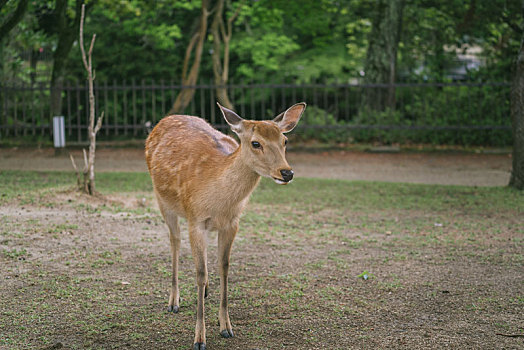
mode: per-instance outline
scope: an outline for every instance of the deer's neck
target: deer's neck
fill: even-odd
[[[226,170],[225,168],[223,179],[227,181],[231,200],[235,202],[241,202],[248,198],[249,196],[259,183],[260,177],[257,173],[246,164],[242,157],[242,151],[240,145],[237,150],[228,157]]]

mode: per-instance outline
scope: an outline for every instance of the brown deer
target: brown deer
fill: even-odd
[[[179,217],[186,217],[188,224],[190,244],[195,265],[198,294],[197,305],[197,317],[193,349],[205,350],[206,336],[204,317],[204,301],[208,288],[206,233],[210,230],[218,230],[218,258],[220,278],[220,301],[219,316],[220,334],[226,338],[234,336],[228,312],[227,281],[231,248],[238,229],[239,219],[250,195],[262,176],[271,178],[278,184],[288,184],[293,179],[293,172],[285,158],[287,139],[283,134],[291,131],[297,124],[306,107],[306,103],[297,103],[272,120],[260,121],[245,120],[232,111],[219,105],[225,120],[240,139],[240,145],[232,138],[214,129],[202,119],[193,116],[173,115],[162,119],[147,138],[145,155],[160,210],[169,228],[172,258],[172,287],[167,311],[178,313],[179,307],[178,267],[180,239]]]

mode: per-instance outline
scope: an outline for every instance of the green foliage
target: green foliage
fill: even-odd
[[[359,113],[353,120],[351,124],[355,125],[357,128],[351,131],[351,134],[355,142],[379,142],[387,144],[396,143],[403,143],[407,141],[407,131],[395,129],[395,127],[402,126],[410,126],[410,121],[404,118],[401,112],[388,109],[384,111],[375,111],[367,109],[362,109]],[[378,127],[371,129],[360,129],[359,126],[365,126]],[[393,128],[383,129],[384,126]]]
[[[285,62],[282,66],[285,72],[294,72],[296,83],[309,83],[321,79],[325,82],[338,81],[339,77],[343,77],[349,70],[355,70],[357,66],[355,61],[349,58],[344,47],[332,45],[334,46],[313,48],[303,53],[296,55],[292,59]]]
[[[373,21],[379,10],[374,0],[341,1],[329,0],[313,1],[261,0],[249,2],[231,1],[226,10],[226,17],[231,15],[238,6],[242,8],[234,24],[231,45],[231,76],[238,80],[246,78],[261,82],[273,77],[275,73],[302,82],[344,80],[358,78],[367,54]],[[399,44],[398,71],[402,79],[442,81],[446,79],[445,71],[454,65],[458,52],[468,52],[474,47],[482,48],[481,58],[486,62],[485,67],[468,73],[471,79],[509,80],[511,76],[511,64],[520,43],[520,34],[515,30],[520,24],[520,4],[516,1],[500,0],[464,3],[459,0],[404,2],[401,40]],[[153,2],[134,0],[119,1],[100,0],[86,2],[92,5],[86,19],[86,37],[97,32],[97,48],[93,57],[99,79],[115,79],[168,78],[179,80],[183,55],[199,18],[201,1],[191,0],[170,2],[162,1]],[[56,44],[55,21],[50,17],[55,1],[30,2],[27,15],[9,36],[2,61],[6,67],[2,79],[7,74],[28,81],[27,60],[17,55],[22,51],[40,47],[51,50]],[[78,49],[73,48],[67,72],[70,77],[84,78]],[[200,74],[207,81],[212,75],[211,57],[204,55]],[[13,11],[16,2],[10,1],[0,10],[3,15]],[[204,52],[209,52],[211,46],[208,38]],[[39,65],[48,67],[49,63],[40,61]],[[72,4],[67,11],[74,11]]]
[[[258,76],[254,73],[261,69],[267,72],[274,72],[279,70],[280,63],[278,58],[300,48],[293,40],[286,36],[271,32],[262,33],[256,38],[248,36],[233,43],[231,47],[232,51],[237,53],[241,59],[245,60],[249,63],[239,64],[237,70],[237,74],[249,78],[254,78]]]
[[[358,114],[350,123],[355,125],[390,126],[391,128],[379,128],[368,130],[356,129],[351,132],[355,142],[408,143],[422,143],[431,144],[508,146],[512,144],[511,130],[500,128],[510,126],[509,111],[509,88],[498,86],[485,86],[481,87],[467,86],[446,86],[433,88],[429,87],[422,88],[397,88],[397,104],[399,108],[395,110],[373,111],[362,107]],[[461,127],[476,125],[491,126],[495,128],[474,130],[461,129]],[[455,126],[456,130],[448,130]]]
[[[357,72],[353,72],[353,75],[358,76],[354,73],[359,73],[362,68],[366,53],[366,49],[368,46],[368,36],[371,31],[371,23],[369,19],[361,18],[347,24],[346,28],[348,40],[346,47],[348,55],[347,64],[351,66]]]
[[[342,128],[336,127],[344,124],[337,121],[333,114],[327,112],[327,111],[315,106],[308,106],[300,122],[299,126],[295,132],[298,138],[304,140],[309,140],[314,139],[319,141],[328,143],[345,142],[348,138],[347,132]]]
[[[108,6],[95,6],[89,15],[85,31],[88,38],[93,34],[97,33],[96,46],[93,56],[93,61],[96,68],[96,76],[99,81],[116,79],[120,81],[145,78],[161,79],[179,76],[185,48],[190,38],[194,19],[198,18],[200,1],[162,2],[125,1],[121,2],[109,2]],[[83,79],[84,74],[79,50],[73,50],[68,68],[71,78]]]
[[[249,78],[258,81],[273,80],[275,72],[284,77],[294,78],[299,82],[310,82],[318,79],[333,80],[342,76],[355,69],[346,49],[346,25],[356,17],[348,10],[348,1],[307,1],[303,2],[262,0],[245,7],[236,22],[237,26],[231,46],[232,64],[236,68],[231,72],[236,79]]]
[[[364,74],[364,63],[370,55],[378,55],[387,49],[369,50],[375,20],[382,11],[374,0],[261,0],[227,2],[225,20],[240,6],[239,15],[233,23],[230,56],[230,81],[263,84],[275,82],[314,83],[357,82],[373,73]],[[341,93],[328,87],[326,103],[318,103],[308,91],[303,98],[308,104],[309,124],[323,126],[320,130],[304,128],[300,131],[304,138],[316,138],[324,141],[345,142],[352,139],[364,142],[415,142],[461,144],[510,145],[511,139],[510,131],[497,129],[468,132],[460,130],[429,131],[423,128],[469,125],[509,126],[507,89],[488,88],[484,91],[461,88],[444,87],[438,91],[419,91],[397,89],[397,104],[394,111],[372,112],[364,108],[361,96],[348,102]],[[461,64],[458,57],[476,50],[475,56],[484,63],[479,69],[471,69],[458,78],[473,81],[508,81],[512,79],[511,68],[520,44],[521,9],[518,1],[497,0],[489,1],[431,0],[427,1],[404,1],[396,72],[398,81],[417,81],[446,82],[454,79],[449,72]],[[152,81],[179,82],[185,50],[198,24],[201,1],[90,0],[91,7],[86,17],[85,38],[97,33],[96,49],[93,56],[97,82]],[[52,15],[57,1],[30,1],[27,15],[10,33],[0,48],[0,81],[31,84],[49,80],[52,63],[51,51],[57,47],[56,19]],[[130,122],[134,119],[156,121],[162,115],[160,95],[119,90],[109,92],[109,100],[97,105],[106,112],[106,120],[116,123]],[[14,115],[13,107],[25,101],[27,110],[32,108],[28,101],[44,108],[41,114],[28,113],[38,126],[45,124],[49,108],[48,91],[36,91],[32,96],[28,93],[17,100],[9,99],[2,119],[12,125],[27,123]],[[256,92],[251,101],[238,90],[230,91],[234,106],[254,104],[256,109],[275,114],[275,92],[269,87]],[[85,74],[77,44],[69,55],[66,76],[72,80],[85,81]],[[204,46],[199,83],[212,81],[211,39],[209,35]],[[417,130],[345,129],[355,125],[372,125],[411,126]],[[46,54],[33,67],[29,63],[30,53],[41,48]],[[8,1],[0,10],[3,16],[13,11],[16,2]],[[193,99],[196,106],[207,104],[213,95],[200,97]],[[68,19],[73,18],[74,1],[68,1]],[[287,101],[297,96],[286,91],[282,93]],[[172,101],[177,90],[173,90],[168,103]],[[314,103],[319,110],[311,109]]]

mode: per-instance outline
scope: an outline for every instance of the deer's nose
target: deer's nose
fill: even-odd
[[[281,169],[280,172],[282,176],[284,181],[287,182],[291,181],[293,178],[294,172],[291,170],[285,169]]]

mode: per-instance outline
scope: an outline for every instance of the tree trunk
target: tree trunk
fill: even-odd
[[[20,0],[14,12],[10,18],[0,24],[0,44],[7,35],[23,18],[28,6],[29,0]],[[4,6],[0,6],[0,10],[1,8]]]
[[[50,87],[50,107],[51,117],[62,114],[62,94],[64,78],[65,67],[69,53],[71,50],[77,35],[79,29],[80,17],[80,12],[82,4],[81,0],[76,0],[75,17],[71,23],[68,23],[67,10],[67,0],[57,0],[54,16],[57,23],[57,27],[58,41],[57,46],[53,54],[53,63]]]
[[[212,56],[215,88],[218,102],[225,107],[229,109],[234,109],[234,107],[228,96],[227,84],[229,76],[229,47],[232,34],[232,25],[239,12],[241,6],[238,6],[236,11],[227,21],[227,27],[224,21],[224,0],[217,0],[217,1],[214,11],[215,13],[213,21],[210,28],[213,38],[213,52]],[[222,42],[223,44],[223,51],[222,48]],[[223,59],[222,56],[222,50],[223,52]]]
[[[62,115],[62,100],[63,80],[64,70],[66,62],[66,55],[59,53],[63,50],[59,50],[60,46],[60,39],[59,42],[59,46],[57,47],[53,56],[54,57],[53,62],[52,72],[50,86],[50,108],[51,118],[54,116],[58,116]],[[70,49],[65,52],[69,52]]]
[[[520,190],[524,190],[524,34],[521,39],[521,45],[516,62],[515,77],[512,85],[511,98],[511,114],[512,122],[513,144],[512,170],[509,185]],[[524,17],[524,0],[522,6],[523,19]]]
[[[94,195],[96,191],[95,180],[95,162],[96,140],[96,133],[98,132],[99,126],[95,129],[95,101],[93,81],[94,79],[91,60],[92,48],[95,40],[95,36],[93,36],[91,47],[88,54],[88,66],[86,68],[88,75],[89,99],[89,124],[88,131],[89,141],[88,164],[88,179],[86,187],[88,195]]]
[[[193,36],[186,50],[182,75],[182,89],[178,95],[172,107],[168,113],[171,114],[182,114],[193,98],[195,92],[195,88],[184,86],[193,86],[197,83],[203,48],[207,31],[207,19],[209,15],[208,6],[208,0],[202,0],[202,7],[199,26],[196,33]],[[187,73],[191,56],[193,49],[195,50],[193,63],[189,72]]]
[[[395,88],[393,85],[396,80],[397,52],[400,38],[404,0],[378,0],[375,14],[373,19],[372,30],[369,36],[369,43],[364,68],[365,73],[364,80],[365,84],[387,84],[387,87],[381,88],[372,87],[366,89],[363,100],[364,107],[373,110],[381,111],[387,108],[395,108]]]
[[[31,52],[30,61],[30,81],[31,87],[33,87],[36,81],[37,75],[37,69],[38,61],[39,51],[35,49],[34,48]]]
[[[8,19],[4,21],[0,21],[0,78],[3,82],[4,78],[4,45],[6,45],[6,39],[9,33],[23,18],[28,6],[29,0],[20,0],[17,7],[12,15]],[[6,1],[2,1],[0,4],[0,11],[4,5],[5,6]]]
[[[85,11],[85,5],[82,5],[79,26],[79,41],[84,67],[86,69],[88,82],[89,96],[89,123],[88,127],[89,145],[89,152],[87,156],[84,148],[84,154],[83,183],[82,185],[80,173],[72,156],[70,156],[73,166],[77,173],[78,184],[82,191],[90,195],[96,194],[95,177],[95,162],[96,140],[96,135],[102,125],[103,113],[98,119],[95,126],[95,103],[94,86],[93,82],[95,78],[92,66],[92,54],[96,37],[96,35],[93,35],[89,49],[86,56],[83,38],[83,30]]]

